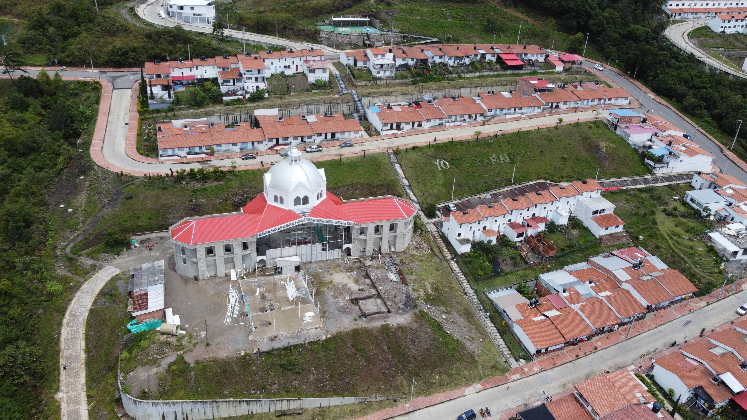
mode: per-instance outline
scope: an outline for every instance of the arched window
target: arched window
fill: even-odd
[[[282,196],[280,196],[279,201],[280,204],[284,204],[284,201]]]
[[[278,203],[276,202],[278,202],[278,196],[276,195],[274,195],[274,202]]]
[[[294,200],[294,206],[297,206],[301,205],[301,198],[297,196]]]
[[[309,204],[309,198],[308,196],[304,196],[302,200],[302,204],[305,205]]]

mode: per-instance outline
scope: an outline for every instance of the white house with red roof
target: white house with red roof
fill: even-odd
[[[619,217],[614,214],[615,205],[599,195],[598,197],[582,198],[578,200],[574,214],[597,238],[607,235],[623,231],[624,222]]]
[[[240,75],[242,76],[242,81],[244,90],[250,92],[254,92],[262,89],[266,89],[266,68],[263,60],[257,55],[246,54],[248,55],[238,55]]]
[[[287,262],[295,260],[296,271],[301,263],[339,258],[345,256],[375,255],[380,253],[401,252],[407,247],[412,237],[415,208],[409,201],[396,197],[382,197],[344,201],[326,191],[326,176],[323,169],[318,169],[309,161],[302,158],[299,151],[293,147],[286,159],[273,166],[264,176],[264,191],[240,210],[234,213],[184,219],[169,228],[170,236],[174,247],[177,272],[182,276],[203,278],[214,276],[223,276],[232,269],[252,271],[261,266],[274,267],[280,272],[288,271]]]
[[[722,14],[718,14],[709,21],[709,26],[714,32],[728,34],[745,33],[747,23],[747,16],[743,13],[726,13]]]

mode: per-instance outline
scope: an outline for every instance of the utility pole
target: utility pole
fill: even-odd
[[[626,340],[628,338],[631,332],[633,324],[635,320],[634,318],[631,322],[629,330],[626,336]]]
[[[242,32],[243,50],[245,57],[246,55],[246,46],[245,35],[244,30],[245,32],[245,27],[242,27]]]
[[[191,52],[190,45],[188,45],[188,59],[191,60]]]
[[[586,39],[583,52],[582,55],[583,56],[585,57],[585,53],[588,42],[589,33],[586,33]]]
[[[206,339],[206,343],[209,343],[208,335],[208,331],[207,322],[205,319],[204,323],[205,321],[205,327]]]
[[[514,181],[515,171],[517,163],[516,165],[515,163],[513,170],[511,183],[513,186]]]
[[[600,168],[598,168],[596,173],[595,180],[595,181],[598,180],[598,176]]]
[[[453,182],[452,189],[451,199],[453,202],[454,196],[454,192],[456,176],[455,175]]]
[[[99,12],[97,2],[97,0],[93,0],[95,1],[96,13],[98,14]]]
[[[725,278],[724,282],[717,298],[717,300],[719,300],[721,295],[728,280],[732,275],[732,273],[728,273],[726,277]]]
[[[518,34],[517,39],[517,46],[519,43],[520,35],[521,31],[521,27],[523,23],[523,21],[520,21],[520,25]]]
[[[733,150],[733,148],[736,142],[742,124],[742,120],[735,120],[740,123],[739,124],[738,129],[735,135],[734,140],[730,148],[730,150]]]
[[[416,385],[417,384],[414,379],[414,376],[413,378],[411,388],[411,396],[410,409],[412,409],[412,405],[414,390],[414,385]]]
[[[745,266],[742,266],[740,273],[735,281],[731,290],[730,293],[730,294],[735,292],[734,291],[738,282],[742,277],[742,273],[743,274],[745,270]]]

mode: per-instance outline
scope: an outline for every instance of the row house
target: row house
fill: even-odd
[[[700,0],[682,1],[672,0],[663,4],[662,7],[671,19],[698,19],[714,17],[720,14],[735,14],[744,13],[747,9],[743,1],[724,1]]]
[[[489,116],[512,115],[527,115],[541,112],[543,103],[535,95],[528,96],[518,92],[501,92],[489,91],[487,92],[480,92],[478,101],[483,105]]]
[[[164,160],[193,156],[205,156],[210,153],[238,153],[246,150],[263,148],[265,137],[262,130],[253,128],[247,123],[240,123],[228,128],[223,124],[212,124],[203,119],[201,120],[175,120],[171,122],[161,122],[157,124],[157,136],[159,159]]]
[[[369,68],[370,60],[365,50],[353,50],[351,51],[344,51],[340,53],[340,63],[346,66],[350,66],[361,69],[362,68]]]
[[[449,98],[440,98],[435,100],[434,104],[442,110],[446,116],[446,121],[445,125],[450,126],[483,121],[486,113],[486,110],[481,103],[476,101],[472,98],[466,97],[453,97]]]
[[[366,54],[369,60],[369,69],[374,77],[379,78],[394,78],[395,72],[395,64],[393,50],[392,48],[371,48],[366,50]]]
[[[564,185],[553,185],[547,189],[517,196],[500,198],[488,195],[450,204],[440,209],[443,221],[441,230],[459,253],[469,252],[472,241],[486,241],[492,238],[497,239],[494,234],[490,237],[481,235],[481,231],[490,230],[515,242],[524,241],[527,236],[533,236],[544,230],[549,221],[562,225],[568,224],[569,214],[575,214],[578,202],[582,199],[599,199],[602,188],[596,181],[591,179]],[[599,236],[618,232],[624,224],[620,220],[618,229],[606,229],[602,227]],[[596,216],[602,215],[597,211],[591,210],[588,217],[591,224]],[[608,206],[604,214],[612,213]]]
[[[312,48],[309,49],[295,50],[291,48],[287,50],[269,50],[258,54],[260,58],[264,61],[268,76],[281,73],[287,75],[292,75],[296,73],[303,72],[304,61],[309,61],[324,60],[324,51]]]
[[[709,26],[714,32],[728,34],[745,33],[746,20],[747,16],[744,14],[718,14],[709,21]]]
[[[342,114],[329,113],[316,115],[304,115],[292,117],[283,117],[276,114],[272,115],[255,115],[259,125],[263,129],[267,142],[268,148],[274,148],[278,146],[282,148],[301,145],[305,143],[313,144],[328,140],[349,140],[362,137],[364,131],[356,119],[345,119]]]

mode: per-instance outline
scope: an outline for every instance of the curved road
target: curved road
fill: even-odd
[[[664,105],[647,95],[627,78],[605,68],[604,75],[609,78],[636,98],[643,105],[636,111],[643,112],[653,110],[653,114],[660,116],[672,123],[675,126],[685,131],[692,136],[694,142],[708,152],[715,156],[714,163],[724,172],[734,176],[743,182],[747,183],[747,173],[723,154],[721,147],[712,140],[704,135],[700,130],[678,114],[668,105]],[[593,63],[586,61],[584,66],[593,71]]]
[[[743,72],[736,70],[729,66],[724,64],[701,50],[692,43],[689,38],[689,33],[696,28],[708,25],[708,19],[696,19],[687,21],[670,26],[665,30],[664,35],[678,47],[685,52],[693,54],[699,60],[707,65],[730,74],[743,78],[747,78],[747,75]]]
[[[323,50],[329,58],[338,58],[341,51],[330,47],[311,43],[292,41],[287,39],[260,34],[235,30],[225,29],[224,34],[237,40],[262,45],[280,45],[296,49],[307,49],[311,47]],[[190,31],[198,32],[206,34],[212,34],[212,26],[196,25],[178,21],[169,17],[160,17],[159,12],[164,9],[163,6],[166,0],[149,0],[142,4],[137,6],[136,11],[138,15],[144,20],[157,26],[166,27],[173,27],[179,25]]]

